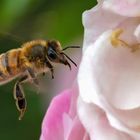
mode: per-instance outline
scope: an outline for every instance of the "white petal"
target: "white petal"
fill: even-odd
[[[111,11],[124,16],[132,17],[136,17],[140,16],[140,10],[139,12],[140,8],[140,1],[138,0],[105,0],[103,4],[103,7],[106,9],[111,10]]]
[[[140,87],[140,62],[139,64],[140,56],[140,50],[132,54],[131,50],[122,46],[115,48],[110,44],[109,38],[112,32],[113,31],[107,31],[101,35],[95,43],[88,47],[83,56],[79,71],[78,78],[79,87],[80,95],[83,101],[87,103],[92,103],[97,105],[102,108],[105,112],[110,121],[112,126],[120,130],[128,133],[135,138],[140,138],[139,132],[140,120],[140,93],[139,95]],[[117,120],[113,122],[112,120]],[[110,118],[114,118],[112,119],[110,120]]]
[[[128,17],[124,17],[113,13],[109,11],[103,9],[102,6],[102,2],[98,2],[100,3],[95,7],[90,10],[85,11],[83,14],[83,24],[85,29],[84,32],[84,44],[83,48],[84,50],[93,43],[94,43],[94,42],[104,31],[115,28],[119,25],[123,23],[122,22]]]
[[[104,96],[114,107],[121,109],[130,109],[135,108],[140,106],[140,93],[139,95],[140,87],[140,51],[138,51],[134,53],[133,54],[129,48],[123,47],[120,46],[116,48],[115,48],[111,46],[109,38],[111,34],[111,30],[101,35],[96,42],[89,47],[88,47],[87,51],[85,51],[79,71],[78,78],[79,85],[80,89],[80,94],[84,101],[89,102],[93,102],[99,105],[100,105],[100,100],[101,102],[100,96]]]
[[[91,140],[134,140],[129,137],[131,136],[126,135],[126,134],[119,131],[110,126],[105,114],[102,110],[93,104],[90,104],[83,102],[81,98],[79,98],[78,103],[78,111],[80,118],[82,122],[89,134]]]

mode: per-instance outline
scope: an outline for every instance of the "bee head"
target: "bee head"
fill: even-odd
[[[69,48],[79,48],[79,46],[70,46],[63,49],[62,48],[60,42],[54,40],[52,41],[48,41],[47,52],[47,57],[51,62],[60,63],[65,64],[63,65],[68,65],[71,70],[71,66],[69,62],[68,61],[68,60],[72,62],[75,66],[77,66],[75,62],[69,57],[67,57],[69,56],[65,54],[64,51],[65,50]]]

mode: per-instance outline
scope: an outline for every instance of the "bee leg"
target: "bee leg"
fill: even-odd
[[[50,70],[52,77],[53,80],[54,78],[54,71],[53,67],[49,61],[48,61],[46,57],[46,65]]]
[[[33,69],[29,67],[28,66],[27,70],[30,76],[33,81],[34,84],[38,86],[39,84],[38,79],[37,79]]]
[[[16,101],[16,106],[20,113],[19,120],[21,120],[24,115],[24,112],[25,114],[27,104],[25,96],[21,86],[21,83],[25,81],[26,79],[27,81],[28,76],[27,75],[22,77],[21,76],[21,80],[20,78],[16,83],[14,87],[14,98]]]

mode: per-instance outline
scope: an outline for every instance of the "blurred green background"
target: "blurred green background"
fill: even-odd
[[[57,39],[61,42],[63,46],[71,43],[69,42],[78,42],[79,45],[79,39],[82,45],[83,31],[83,27],[81,21],[81,16],[83,11],[89,9],[94,6],[96,2],[95,0],[89,1],[83,0],[85,1],[79,0],[42,0],[1,0],[0,3],[0,54],[10,49],[20,47],[21,43],[28,40],[40,38],[45,39]],[[28,101],[28,108],[22,121],[18,121],[18,116],[19,114],[15,106],[15,102],[13,98],[13,89],[15,80],[7,84],[0,86],[0,140],[10,140],[8,139],[17,140],[38,140],[40,135],[41,129],[41,123],[49,102],[46,99],[45,107],[43,101],[43,95],[37,95],[35,90],[33,90],[31,86],[27,84],[24,85],[24,90],[26,93],[26,97]]]

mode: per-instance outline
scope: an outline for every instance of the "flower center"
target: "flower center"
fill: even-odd
[[[121,29],[117,29],[113,31],[110,37],[110,39],[112,46],[117,47],[117,46],[121,46],[126,47],[131,49],[131,52],[134,52],[138,50],[139,48],[140,50],[140,43],[135,43],[137,44],[130,45],[126,42],[123,40],[122,40],[119,38],[120,36],[123,32],[123,30]]]

